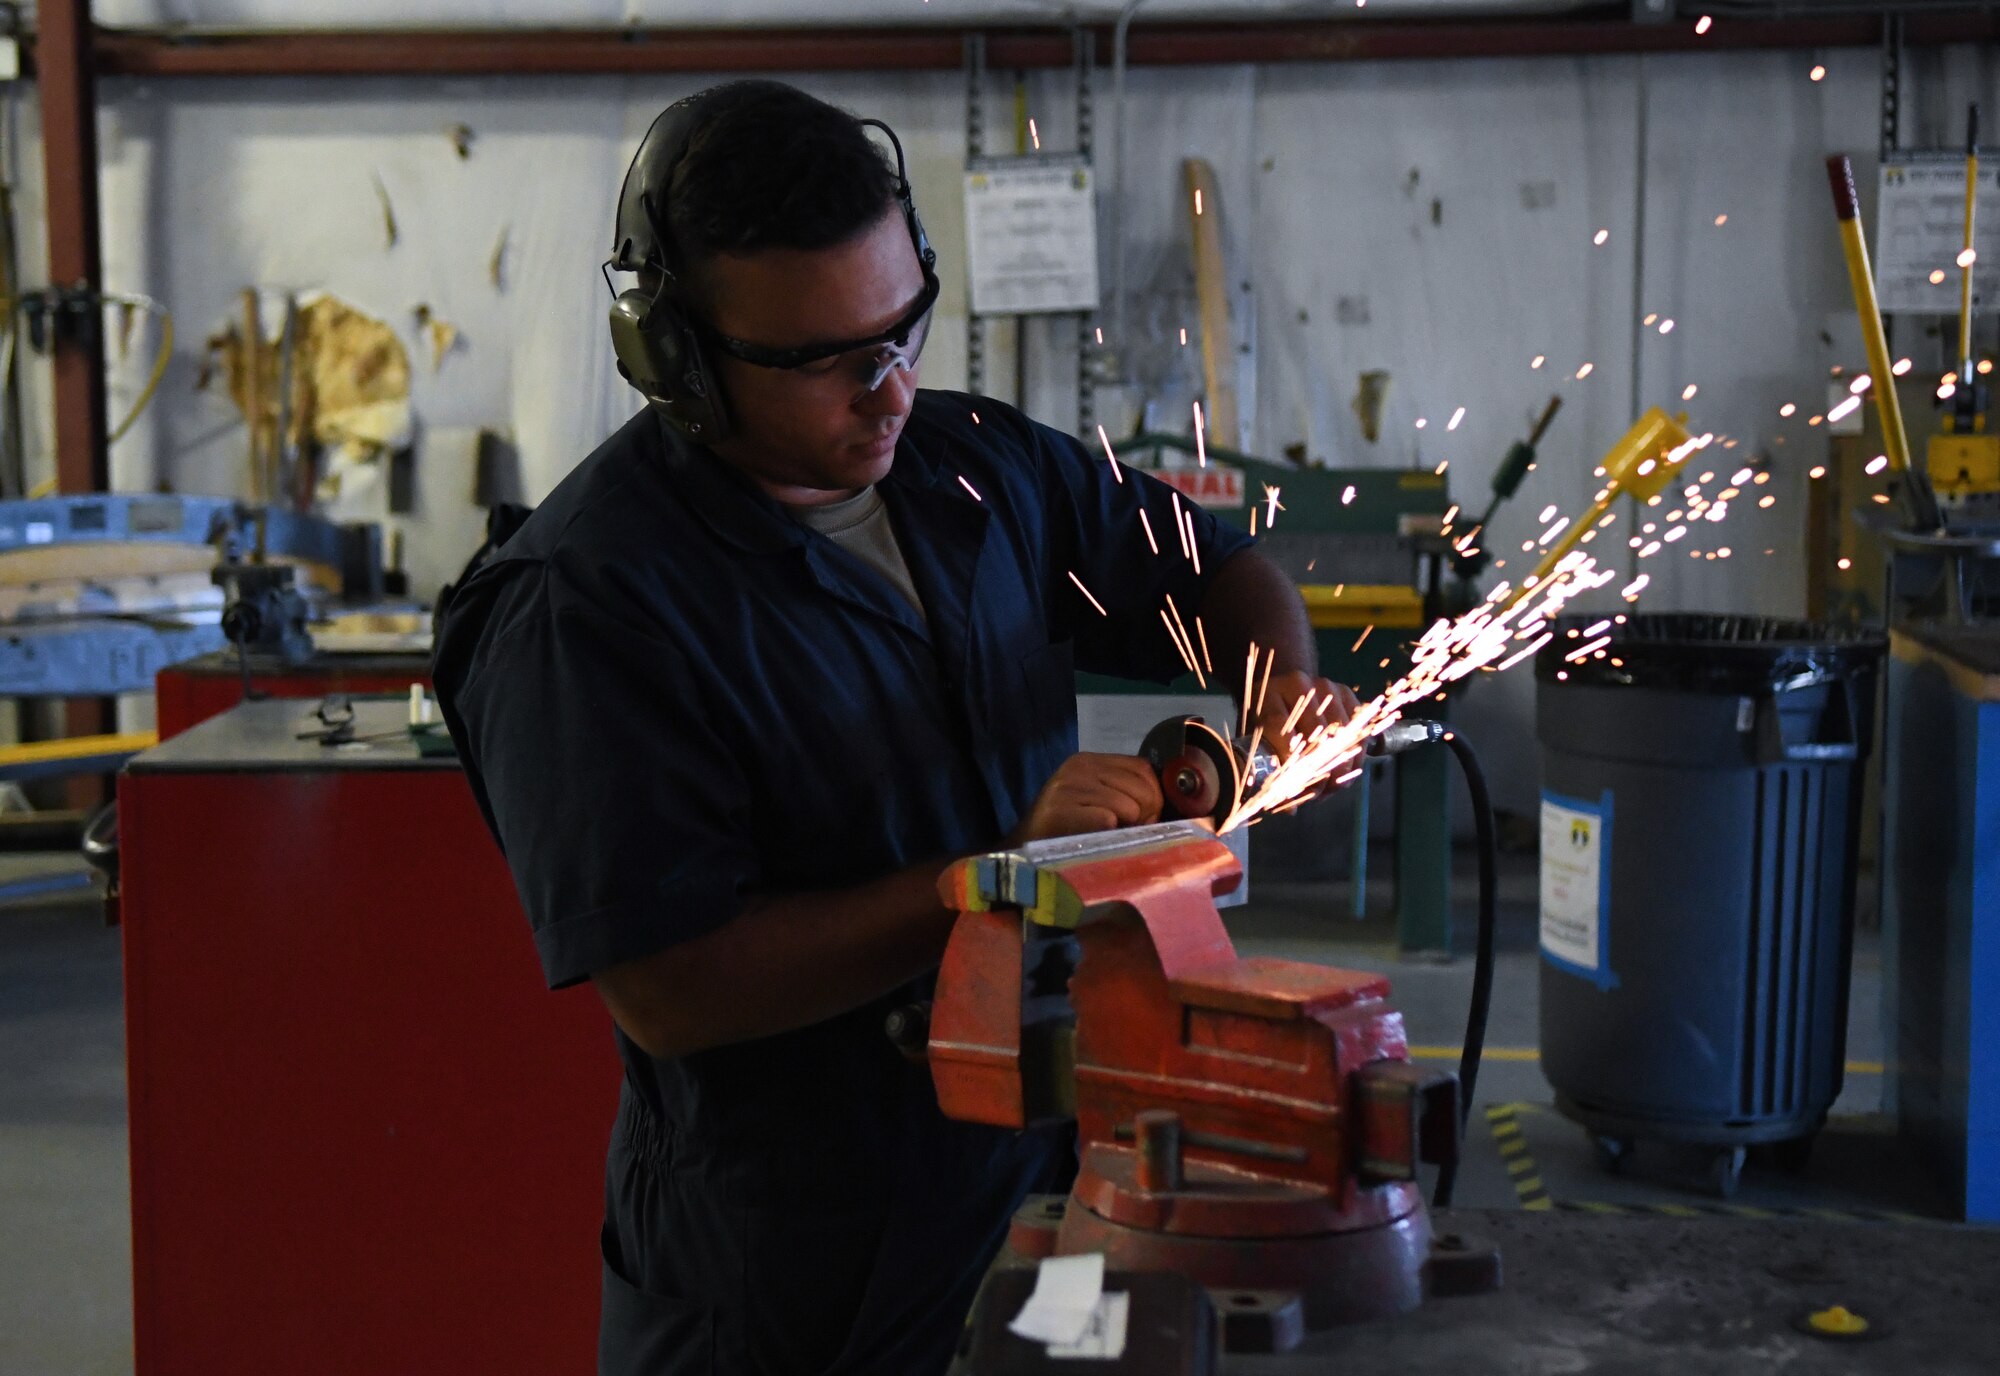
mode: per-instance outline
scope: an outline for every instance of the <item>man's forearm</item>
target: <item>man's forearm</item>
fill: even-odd
[[[954,915],[937,897],[937,879],[952,861],[940,858],[852,888],[761,898],[717,930],[650,956],[602,971],[594,980],[620,1028],[649,1055],[665,1058],[767,1036],[819,1022],[868,1002],[929,969],[942,957]]]
[[[1273,675],[1294,671],[1317,675],[1317,652],[1312,627],[1297,588],[1283,571],[1254,549],[1244,549],[1229,558],[1214,575],[1200,607],[1204,630],[1216,651],[1217,680],[1232,696],[1241,694],[1250,644],[1258,646],[1257,676],[1263,677],[1265,657],[1275,651]]]

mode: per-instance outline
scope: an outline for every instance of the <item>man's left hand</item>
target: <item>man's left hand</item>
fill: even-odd
[[[1293,740],[1307,741],[1322,724],[1332,729],[1348,721],[1359,707],[1358,696],[1347,686],[1297,670],[1273,674],[1266,689],[1261,713],[1253,718],[1252,727],[1262,726],[1261,740],[1281,762],[1289,758],[1293,750]],[[1295,705],[1309,696],[1310,700],[1298,710],[1296,721],[1291,718]]]

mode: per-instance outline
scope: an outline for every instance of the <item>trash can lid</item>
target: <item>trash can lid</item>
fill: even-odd
[[[1555,683],[1560,672],[1571,685],[1652,687],[1696,692],[1736,694],[1840,680],[1872,672],[1886,649],[1881,631],[1828,622],[1716,613],[1570,613],[1553,622],[1554,638],[1537,654],[1536,671],[1538,682]]]

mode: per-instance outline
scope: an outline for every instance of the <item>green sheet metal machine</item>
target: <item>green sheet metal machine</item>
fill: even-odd
[[[1528,439],[1512,446],[1492,484],[1492,498],[1477,522],[1458,515],[1441,470],[1303,467],[1209,446],[1202,455],[1191,437],[1145,431],[1112,445],[1120,460],[1157,476],[1222,520],[1259,534],[1261,551],[1298,583],[1316,631],[1321,673],[1353,687],[1364,698],[1379,692],[1407,666],[1409,645],[1437,618],[1455,616],[1477,602],[1475,582],[1488,563],[1476,532],[1515,491],[1535,461],[1535,446],[1560,406],[1553,398]],[[1452,943],[1449,763],[1444,749],[1419,749],[1395,755],[1395,898],[1399,943],[1406,952],[1449,952]],[[1365,916],[1371,768],[1352,786],[1357,800],[1351,842],[1355,918]],[[1160,694],[1157,686],[1079,673],[1078,694]],[[1191,674],[1164,691],[1180,697],[1200,691]],[[1439,701],[1425,715],[1442,720],[1449,704]],[[1262,824],[1279,828],[1294,819],[1280,817]]]

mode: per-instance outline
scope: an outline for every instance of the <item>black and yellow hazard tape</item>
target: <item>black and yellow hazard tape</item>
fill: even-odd
[[[1514,1104],[1491,1105],[1485,1110],[1488,1123],[1521,1208],[1533,1211],[1548,1211],[1556,1207],[1537,1169],[1518,1119],[1522,1105]]]
[[[1904,1211],[1871,1209],[1836,1209],[1818,1206],[1750,1205],[1721,1201],[1688,1201],[1621,1203],[1590,1201],[1554,1200],[1545,1185],[1518,1118],[1537,1105],[1508,1103],[1488,1106],[1484,1114],[1521,1209],[1535,1211],[1560,1211],[1612,1216],[1658,1216],[1684,1218],[1719,1216],[1761,1220],[1808,1219],[1842,1222],[1936,1222]]]

